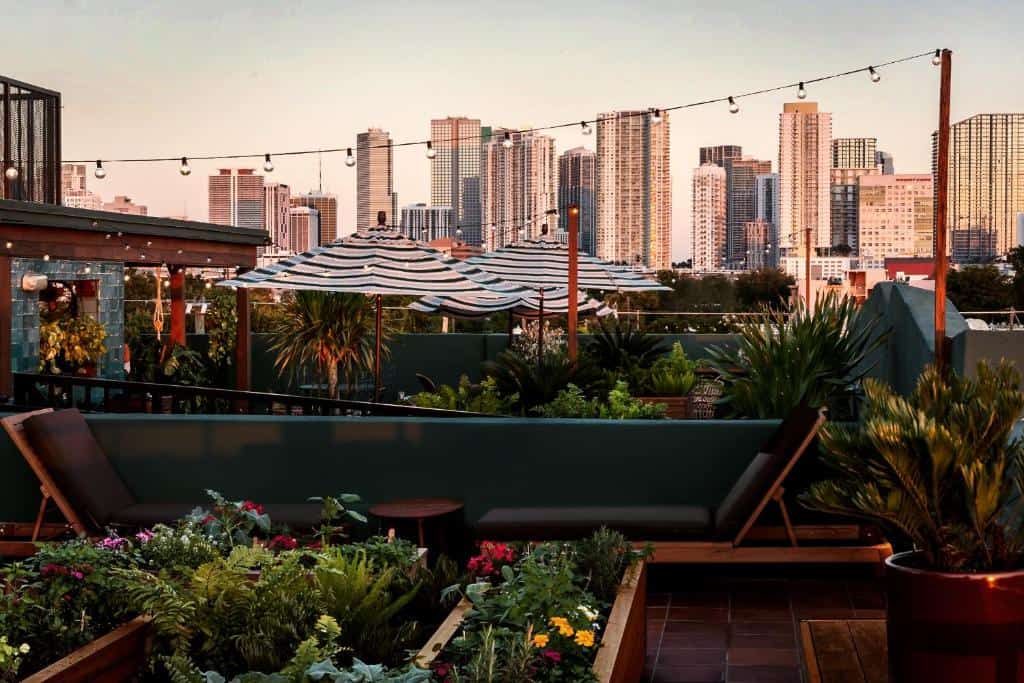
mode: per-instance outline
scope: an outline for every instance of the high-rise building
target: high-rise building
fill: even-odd
[[[691,206],[692,224],[692,269],[697,272],[717,271],[724,268],[726,256],[726,207],[727,185],[725,169],[711,162],[706,162],[694,170],[692,181],[692,202]]]
[[[100,196],[89,191],[87,185],[88,168],[81,164],[61,164],[61,192],[63,205],[69,207],[96,210],[102,210],[103,203]]]
[[[726,159],[742,157],[742,147],[738,145],[719,145],[715,146],[700,147],[699,152],[699,163],[702,165],[706,163],[712,163],[719,166],[724,166]]]
[[[332,243],[341,236],[338,231],[337,215],[337,199],[335,195],[319,191],[311,192],[305,194],[291,195],[290,200],[291,207],[299,207],[303,206],[313,208],[318,211],[318,235],[317,244],[326,246]]]
[[[816,102],[784,103],[779,124],[779,165],[780,189],[778,237],[781,248],[799,253],[803,251],[806,237],[805,230],[811,230],[811,248],[831,246],[830,182],[832,122],[830,113],[820,112]]]
[[[288,209],[289,225],[289,241],[288,248],[295,253],[300,253],[308,251],[320,246],[319,238],[321,234],[320,215],[319,211],[311,206],[293,206]]]
[[[750,157],[729,157],[724,160],[727,182],[726,219],[727,224],[726,251],[727,267],[734,269],[747,269],[746,258],[745,225],[756,218],[756,198],[755,179],[758,175],[771,174],[772,166],[770,161],[754,159]]]
[[[290,222],[289,214],[290,204],[290,187],[286,184],[273,182],[264,184],[264,209],[265,229],[272,243],[271,251],[290,250],[289,228]],[[265,248],[258,246],[258,252]]]
[[[436,155],[431,162],[431,205],[452,207],[455,226],[462,230],[462,240],[472,245],[480,245],[482,241],[480,196],[481,136],[480,120],[460,117],[431,120],[431,146]]]
[[[654,269],[668,269],[671,265],[672,202],[670,164],[670,120],[667,112],[662,112],[660,122],[655,122],[646,112],[633,110],[598,114],[596,184],[597,257],[607,260],[630,264],[641,264]]]
[[[389,133],[380,129],[372,128],[357,136],[357,185],[356,200],[357,206],[356,229],[366,229],[376,226],[378,212],[386,212],[388,225],[397,225],[399,218],[397,214],[397,195],[393,189],[393,155],[392,142]]]
[[[110,202],[104,202],[102,206],[103,211],[113,212],[130,215],[138,215],[143,216],[148,215],[148,206],[135,204],[130,198],[124,195],[115,195],[114,199]]]
[[[881,150],[876,150],[875,164],[879,169],[880,173],[886,175],[895,175],[894,164],[894,160],[892,154]]]
[[[745,269],[750,270],[758,270],[770,267],[774,267],[773,252],[770,242],[771,232],[771,226],[767,221],[755,219],[744,224],[744,242],[746,246],[745,261]]]
[[[871,168],[877,165],[876,157],[877,138],[836,138],[832,140],[832,158],[831,167],[845,169],[852,168]]]
[[[558,188],[559,198],[558,206],[560,232],[566,232],[568,228],[569,214],[568,209],[570,205],[575,204],[579,207],[579,249],[586,254],[595,255],[597,250],[596,239],[596,153],[583,147],[575,147],[564,152],[559,158]]]
[[[423,202],[404,206],[401,212],[401,232],[406,236],[419,241],[430,242],[437,240],[452,238],[452,208],[445,206],[429,206]]]
[[[777,173],[760,174],[755,177],[755,221],[762,221],[768,224],[767,247],[768,251],[765,260],[765,267],[777,267],[779,254],[778,235],[779,195],[779,177]]]
[[[932,175],[924,174],[898,174],[894,175],[863,175],[858,178],[859,209],[858,216],[860,226],[858,238],[860,266],[867,268],[884,268],[885,257],[927,257],[932,255],[933,187]]]
[[[962,265],[988,263],[996,257],[996,235],[992,230],[975,228],[957,228],[950,231],[951,257],[953,262]]]
[[[518,239],[520,235],[528,239],[539,239],[545,235],[552,239],[557,227],[556,213],[557,209],[555,146],[554,139],[549,136],[531,132],[507,131],[511,146],[506,145],[505,130],[499,130],[492,140],[483,146],[480,175],[481,214],[483,223],[487,228],[483,243],[488,250],[497,249]],[[467,230],[463,227],[461,237],[456,230],[456,236],[461,240],[466,240]]]
[[[265,199],[263,176],[255,174],[253,169],[219,169],[218,174],[209,176],[208,187],[209,220],[213,223],[261,230],[265,229],[264,205]]]
[[[979,114],[951,125],[950,136],[947,229],[968,228],[990,229],[995,232],[997,255],[1006,254],[1014,245],[1015,216],[1024,210],[1024,113]],[[937,173],[937,135],[933,133],[933,174]]]
[[[864,175],[879,175],[879,168],[875,166],[860,168],[835,168],[831,170],[830,200],[831,220],[831,247],[848,247],[851,253],[856,253],[858,249],[858,238],[859,222],[858,217],[859,203],[857,179]]]

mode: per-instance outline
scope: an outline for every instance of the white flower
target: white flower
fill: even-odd
[[[599,618],[599,613],[595,610],[585,605],[582,604],[578,606],[578,611],[586,617],[589,621],[594,622]]]
[[[22,654],[26,654],[30,651],[30,647],[28,643],[22,643],[19,648],[19,652]]]

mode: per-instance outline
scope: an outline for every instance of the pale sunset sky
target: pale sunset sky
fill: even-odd
[[[484,125],[523,127],[594,118],[598,112],[632,108],[664,107],[801,80],[944,47],[954,50],[953,120],[981,112],[1024,112],[1024,2],[1005,2],[746,1],[608,2],[351,2],[323,0],[179,0],[173,3],[137,0],[0,0],[5,39],[0,73],[62,92],[64,159],[254,153],[325,147],[355,147],[356,134],[372,126],[389,130],[395,142],[428,138],[430,118],[461,114],[481,119]],[[937,119],[939,70],[924,59],[884,69],[876,86],[863,74],[810,87],[808,99],[832,114],[835,137],[873,136],[895,158],[896,172],[930,172],[930,137]],[[671,114],[674,258],[690,256],[690,177],[701,145],[739,144],[754,157],[777,161],[777,114],[793,92],[743,99],[739,116],[718,105]],[[151,214],[207,219],[206,178],[221,162],[194,162],[191,177],[180,177],[174,164],[107,164],[108,179],[89,183],[105,200],[122,193],[149,207]],[[429,199],[429,165],[420,146],[395,150],[395,185],[400,205]],[[323,157],[324,188],[339,195],[340,228],[348,233],[355,218],[355,174],[337,153]],[[317,185],[317,159],[313,157],[278,158],[272,178],[303,192]],[[596,140],[572,130],[555,132],[559,152],[580,144],[593,148]]]

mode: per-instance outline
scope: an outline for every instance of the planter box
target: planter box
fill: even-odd
[[[641,679],[645,663],[646,647],[646,566],[644,562],[639,562],[628,569],[624,575],[616,598],[609,614],[592,669],[600,683],[634,683]],[[415,661],[418,666],[428,668],[460,628],[465,615],[473,606],[464,598],[452,611],[417,655]]]
[[[689,396],[670,396],[660,397],[656,396],[654,397],[636,397],[641,402],[654,405],[659,404],[666,406],[665,418],[674,419],[681,420],[690,418],[690,400]]]
[[[103,636],[72,652],[63,658],[25,679],[22,683],[125,683],[135,680],[147,661],[152,630],[150,617],[137,617]]]

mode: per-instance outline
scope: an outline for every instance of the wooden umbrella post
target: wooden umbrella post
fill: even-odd
[[[569,206],[568,227],[568,317],[567,323],[568,343],[568,354],[570,362],[575,363],[577,359],[578,346],[577,333],[578,303],[578,243],[579,221],[579,210],[577,205],[573,204]]]
[[[382,294],[376,294],[375,341],[374,378],[374,402],[380,401],[381,383],[381,363],[382,333]]]
[[[948,352],[946,334],[946,285],[948,262],[946,257],[948,221],[948,190],[951,80],[951,50],[945,48],[941,53],[940,99],[939,110],[936,181],[936,224],[934,263],[935,288],[934,319],[934,344],[936,368],[941,372],[946,372],[948,363]]]
[[[543,361],[544,321],[544,289],[542,286],[539,291],[538,331],[538,348],[537,352],[538,356],[537,360],[538,368],[542,367]]]
[[[812,228],[808,226],[805,230],[805,294],[806,312],[809,316],[811,309],[811,268]]]

